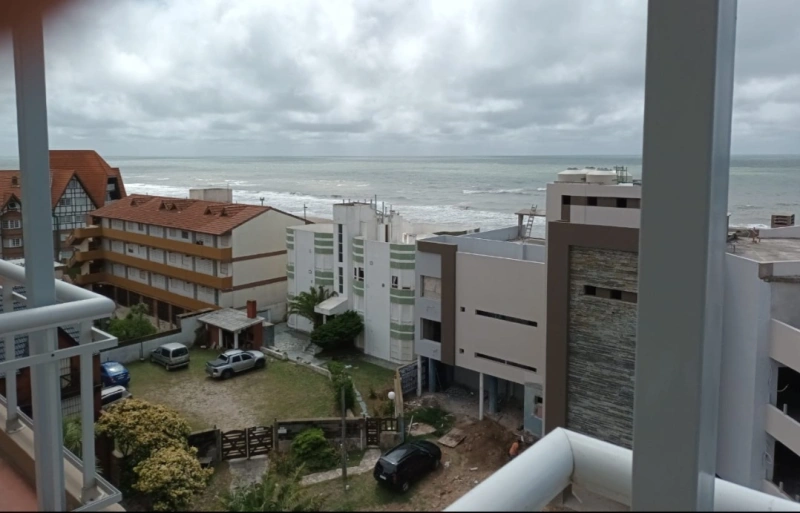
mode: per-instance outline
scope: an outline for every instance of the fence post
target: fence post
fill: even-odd
[[[366,447],[366,414],[362,412],[362,418],[360,424],[360,450],[364,451]]]

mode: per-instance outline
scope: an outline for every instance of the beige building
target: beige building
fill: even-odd
[[[287,227],[295,225],[302,219],[274,208],[225,202],[138,195],[133,195],[91,213],[92,225],[74,231],[71,240],[77,250],[70,263],[80,267],[80,274],[75,281],[113,298],[122,306],[145,301],[162,320],[173,321],[179,313],[206,308],[244,308],[249,300],[255,300],[260,314],[268,319],[280,320],[285,316],[287,289],[285,232]],[[196,192],[192,195],[203,197],[203,193]]]

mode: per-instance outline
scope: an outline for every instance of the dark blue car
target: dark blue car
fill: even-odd
[[[130,376],[128,371],[121,363],[109,361],[101,364],[101,376],[103,387],[116,386],[120,386],[127,387],[130,382]]]

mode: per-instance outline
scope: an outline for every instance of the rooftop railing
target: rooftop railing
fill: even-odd
[[[6,397],[0,399],[7,409],[5,432],[10,435],[25,429],[33,430],[34,439],[40,438],[63,446],[62,425],[58,422],[39,425],[18,409],[16,380],[7,378],[26,368],[36,368],[56,364],[65,358],[80,357],[81,441],[83,462],[65,448],[60,461],[50,461],[47,451],[36,451],[35,463],[38,475],[42,469],[61,475],[59,490],[47,490],[55,496],[65,494],[64,463],[74,466],[82,473],[81,505],[75,511],[96,511],[121,501],[121,492],[97,474],[95,462],[94,403],[94,377],[93,354],[118,344],[118,339],[92,326],[94,320],[110,317],[115,308],[114,302],[100,295],[61,281],[55,280],[57,304],[34,308],[14,309],[15,304],[26,305],[27,297],[22,293],[14,291],[14,286],[25,284],[25,267],[0,260],[0,284],[3,301],[0,313],[0,340],[4,340],[4,360],[0,362],[0,372],[6,376]],[[72,326],[79,334],[79,345],[46,352],[39,352],[26,341],[29,356],[17,358],[16,336],[44,333],[47,338],[53,340],[58,336],[57,327]],[[59,396],[34,387],[32,402],[61,401]]]
[[[561,428],[557,428],[447,508],[445,511],[540,511],[570,485],[577,485],[589,491],[626,506],[631,507],[632,485],[633,451]],[[716,478],[714,490],[714,511],[800,511],[800,504]]]

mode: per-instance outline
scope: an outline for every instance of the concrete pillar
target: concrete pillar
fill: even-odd
[[[239,336],[239,332],[237,331],[235,332],[234,333],[234,349],[238,349],[239,347],[239,341],[238,343]]]
[[[498,378],[494,376],[488,376],[489,380],[489,404],[488,409],[489,413],[493,414],[497,414],[497,402],[498,382]]]
[[[430,393],[436,392],[436,379],[437,361],[431,358],[428,358],[428,388]]]
[[[418,397],[422,395],[422,356],[418,355],[417,360],[417,395]]]
[[[484,374],[479,372],[479,414],[478,419],[483,421],[484,401]]]
[[[223,332],[222,328],[218,328],[218,339],[217,343],[219,347],[224,347],[224,341]]]

